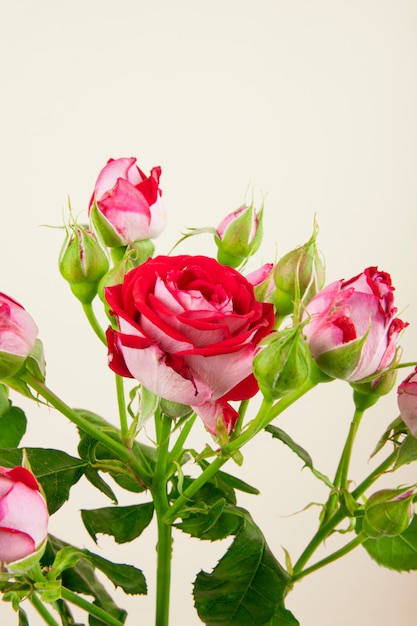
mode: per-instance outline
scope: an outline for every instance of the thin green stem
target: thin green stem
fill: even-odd
[[[348,436],[346,440],[335,476],[334,483],[335,487],[345,489],[347,488],[348,475],[353,446],[355,440],[359,425],[363,416],[364,412],[363,410],[356,409],[350,425]]]
[[[325,514],[322,521],[324,525],[337,508],[339,503],[339,495],[338,490],[341,489],[347,490],[348,486],[348,476],[353,447],[359,425],[365,411],[356,408],[350,425],[348,435],[343,448],[333,482],[335,490],[331,493],[325,507]]]
[[[358,546],[362,544],[367,537],[361,534],[360,534],[344,546],[311,566],[303,570],[299,571],[291,577],[292,582],[297,581],[346,555]]]
[[[33,606],[36,610],[41,616],[47,625],[51,626],[60,626],[58,622],[54,618],[48,610],[45,605],[38,597],[34,592],[30,597],[30,601]]]
[[[123,444],[108,435],[68,406],[57,396],[42,382],[27,371],[21,378],[34,390],[46,400],[49,404],[55,408],[83,431],[90,435],[109,449],[122,461],[126,463],[146,485],[150,482],[151,476],[145,468],[133,454],[131,450],[127,449]]]
[[[170,586],[171,576],[172,542],[172,526],[165,523],[163,518],[169,507],[167,491],[167,464],[172,420],[163,414],[156,414],[155,421],[158,447],[157,451],[158,455],[151,489],[157,520],[158,537],[157,550],[157,572],[156,609],[155,626],[168,626],[169,620]]]
[[[177,517],[179,512],[182,508],[195,494],[205,483],[209,481],[229,458],[229,457],[218,456],[191,484],[182,494],[181,493],[164,516],[164,520],[166,524],[172,523]]]
[[[125,399],[124,386],[124,382],[122,377],[116,374],[115,379],[119,414],[121,437],[124,444],[129,444],[128,439],[128,430],[127,413]]]
[[[86,316],[90,324],[96,335],[104,345],[108,346],[107,345],[106,335],[97,319],[95,314],[91,303],[87,304],[82,304],[83,309]]]
[[[94,616],[103,621],[106,626],[124,626],[123,623],[98,606],[86,600],[80,596],[66,588],[62,586],[61,592],[62,598],[84,610],[90,614]]]
[[[239,449],[255,436],[259,432],[262,430],[275,418],[314,387],[318,383],[309,379],[296,390],[287,394],[281,398],[278,402],[274,404],[270,401],[264,400],[257,415],[241,433],[238,437],[234,438],[227,444],[223,447],[223,453],[229,455]]]
[[[317,549],[327,538],[334,530],[339,523],[348,516],[347,512],[342,508],[340,508],[330,516],[324,524],[322,524],[299,558],[294,566],[294,574],[298,574],[303,568]],[[356,489],[352,491],[352,495],[355,500],[363,494],[392,464],[398,452],[394,451],[376,468],[360,483]]]
[[[171,451],[168,456],[167,463],[168,468],[174,461],[179,460],[184,450],[184,445],[187,438],[196,420],[197,416],[194,412],[194,414],[190,416],[184,424]]]
[[[213,477],[216,473],[229,459],[232,455],[262,430],[276,417],[308,391],[314,387],[316,382],[308,380],[305,384],[295,391],[284,396],[279,402],[274,405],[271,401],[264,400],[256,417],[249,423],[247,428],[235,439],[233,439],[223,447],[219,456],[209,465],[204,470],[175,501],[166,514],[164,519],[166,523],[172,523],[176,518],[181,509],[195,494],[201,487]]]
[[[375,481],[391,467],[396,458],[398,453],[397,450],[395,450],[383,461],[352,491],[352,496],[356,499],[362,495]]]

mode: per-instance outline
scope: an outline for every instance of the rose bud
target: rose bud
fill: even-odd
[[[89,214],[95,228],[106,246],[111,247],[125,246],[138,241],[156,238],[164,229],[166,221],[165,209],[161,199],[162,192],[159,188],[159,181],[161,173],[161,167],[154,167],[148,178],[135,164],[136,158],[120,158],[115,160],[110,159],[100,173],[95,185],[89,208]]]
[[[38,328],[30,315],[21,305],[4,294],[0,293],[0,379],[15,375],[22,367],[26,359],[33,350],[38,332]]]
[[[252,365],[257,345],[270,331],[274,322],[273,305],[255,300],[252,286],[239,272],[206,256],[177,256],[159,256],[128,272],[122,284],[105,288],[105,297],[118,324],[118,330],[109,329],[107,335],[109,350],[109,366],[119,375],[135,378],[152,393],[168,400],[193,407],[211,433],[216,434],[219,417],[230,434],[238,415],[227,402],[248,399],[257,393],[258,386],[252,372]]]
[[[254,373],[264,396],[269,399],[275,399],[301,386],[309,377],[311,356],[300,328],[296,327],[284,330],[270,335],[261,342],[261,349],[254,359]]]
[[[383,537],[394,537],[404,532],[408,527],[411,521],[412,515],[412,503],[414,495],[413,490],[403,489],[385,489],[374,493],[368,500],[365,507],[362,529],[367,537],[377,539]]]
[[[262,220],[263,214],[263,208],[257,214],[252,203],[250,206],[243,206],[237,210],[231,213],[222,220],[216,230],[215,240],[218,247],[218,252],[217,259],[222,264],[237,268],[244,261],[258,250],[262,240],[263,232]]]
[[[292,313],[295,306],[302,302],[306,305],[323,286],[325,275],[325,266],[316,245],[317,229],[315,224],[312,236],[308,242],[284,255],[275,266],[274,279],[276,288],[275,295],[275,304],[278,317],[284,317]]]
[[[59,268],[62,276],[67,280],[74,295],[84,304],[90,304],[97,294],[99,282],[106,273],[108,269],[109,265],[107,257],[97,240],[95,235],[88,228],[75,224],[69,227],[68,233],[60,254],[59,263]]]
[[[308,320],[303,330],[313,357],[320,369],[333,378],[339,378],[353,382],[362,380],[384,371],[392,364],[396,351],[396,342],[400,333],[408,324],[395,317],[397,310],[393,304],[393,288],[390,275],[384,272],[379,272],[376,267],[370,267],[350,280],[339,280],[329,285],[316,295],[307,306],[304,319]]]
[[[274,289],[273,272],[274,267],[272,263],[266,263],[258,269],[245,276],[246,278],[253,286],[256,299],[262,302],[270,302],[272,301]]]
[[[417,366],[413,372],[398,386],[398,405],[402,419],[414,437],[417,437]]]
[[[4,571],[16,574],[26,571],[38,561],[44,549],[48,526],[48,513],[46,503],[40,492],[38,484],[32,472],[20,466],[10,469],[0,467],[0,561]]]

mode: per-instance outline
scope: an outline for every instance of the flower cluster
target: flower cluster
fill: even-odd
[[[83,475],[115,504],[109,508],[82,512],[84,525],[95,541],[97,532],[113,535],[118,543],[138,538],[155,514],[158,524],[158,574],[156,626],[167,626],[172,534],[174,528],[209,541],[234,536],[233,544],[212,574],[198,573],[194,586],[194,600],[200,619],[207,624],[227,623],[234,626],[299,623],[284,606],[284,598],[296,581],[361,544],[381,564],[397,570],[417,568],[417,518],[414,514],[417,484],[364,494],[383,473],[417,459],[417,368],[397,387],[401,417],[391,423],[377,445],[377,453],[390,441],[395,451],[355,489],[351,487],[349,462],[355,435],[364,412],[393,388],[400,363],[399,337],[408,324],[398,317],[391,276],[372,265],[353,277],[325,284],[325,266],[317,245],[317,226],[309,240],[278,260],[244,271],[262,243],[263,209],[245,205],[227,214],[217,227],[194,229],[193,234],[212,233],[218,259],[203,255],[155,255],[155,240],[165,227],[166,218],[160,186],[161,168],[155,166],[147,177],[132,158],[110,159],[98,176],[88,208],[89,224],[68,223],[58,269],[79,301],[95,333],[107,349],[109,367],[116,375],[120,428],[88,410],[73,410],[46,387],[44,361],[37,326],[28,312],[12,298],[0,293],[0,445],[2,464],[0,470],[0,590],[13,589],[9,596],[16,607],[24,597],[41,593],[67,621],[67,601],[77,603],[101,623],[122,626],[125,614],[103,594],[94,570],[100,569],[128,593],[145,593],[146,587],[142,572],[126,565],[108,563],[104,558],[47,536],[48,516],[64,504],[74,483]],[[288,445],[329,489],[317,532],[297,561],[285,570],[270,552],[262,534],[247,511],[237,505],[235,490],[257,493],[256,489],[219,469],[230,459],[242,464],[241,448],[264,429]],[[285,409],[318,384],[336,379],[345,381],[353,388],[354,418],[333,480],[316,470],[308,452],[272,423]],[[18,447],[26,427],[26,415],[9,401],[8,390],[20,392],[32,399],[42,398],[77,426],[80,437],[79,459],[60,451]],[[347,517],[356,536],[345,548],[310,567],[304,567],[316,549]],[[119,507],[112,486],[103,479],[105,473],[127,491],[149,493],[153,501],[131,507]],[[185,445],[196,416],[200,417],[209,443],[199,452]],[[152,416],[155,422],[155,447],[140,442],[141,427]],[[397,558],[392,542],[401,535],[411,547],[404,559]],[[247,415],[248,401],[260,391],[263,400],[256,416]],[[191,457],[202,471],[196,479],[187,475],[185,467]],[[239,578],[234,575],[236,555],[246,551],[254,558],[241,560]],[[107,323],[103,327],[93,308],[93,301],[100,304]],[[75,591],[94,596],[94,602],[77,601]],[[124,379],[135,379],[126,403]],[[76,569],[80,559],[88,562],[87,569]],[[263,603],[250,604],[261,592]],[[46,623],[57,623],[47,614]]]

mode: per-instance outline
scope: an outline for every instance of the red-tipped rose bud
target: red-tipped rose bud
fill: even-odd
[[[161,167],[154,167],[148,178],[135,164],[136,158],[120,158],[116,160],[110,159],[100,173],[90,202],[89,213],[95,229],[106,246],[111,247],[125,246],[138,241],[156,238],[164,229],[166,221],[165,209],[161,199],[162,192],[159,188],[159,181],[161,173]]]
[[[12,376],[20,370],[27,358],[34,348],[38,331],[36,324],[30,315],[21,305],[4,294],[0,293],[0,379]]]
[[[0,577],[5,579],[11,574],[17,574],[24,573],[38,561],[44,549],[48,525],[48,513],[46,504],[40,492],[37,481],[30,471],[19,466],[12,469],[0,467],[0,561],[2,565],[3,572]]]
[[[396,343],[400,332],[408,325],[395,316],[397,311],[393,304],[393,288],[390,275],[380,271],[375,267],[368,267],[364,272],[349,280],[339,280],[329,285],[316,295],[307,306],[305,317],[308,322],[303,329],[313,357],[320,369],[333,378],[339,378],[353,382],[361,381],[384,371],[392,364],[396,351]]]

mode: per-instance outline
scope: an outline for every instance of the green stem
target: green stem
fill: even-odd
[[[255,436],[259,432],[262,430],[275,418],[314,387],[318,383],[309,379],[296,390],[285,395],[275,404],[269,401],[264,400],[257,415],[248,425],[246,429],[242,431],[238,437],[232,439],[229,443],[224,446],[223,451],[224,455],[230,455],[235,451],[239,449]]]
[[[183,426],[173,447],[171,451],[168,456],[167,463],[168,468],[170,464],[179,459],[184,449],[184,445],[187,438],[196,420],[197,416],[195,413],[189,417]]]
[[[118,405],[120,424],[120,429],[122,441],[130,447],[128,440],[128,430],[127,415],[125,399],[123,378],[116,374],[115,378],[116,382],[116,388]]]
[[[395,450],[383,461],[352,491],[352,495],[355,500],[363,494],[379,477],[389,469],[395,460],[398,454],[397,450]]]
[[[145,484],[149,484],[151,476],[131,451],[126,448],[123,444],[109,436],[108,434],[99,429],[90,422],[68,406],[45,385],[29,372],[25,372],[22,379],[49,403],[78,427],[111,450],[118,458],[129,466]]]
[[[66,588],[62,586],[61,592],[62,598],[84,610],[90,614],[94,616],[103,621],[106,626],[124,626],[123,623],[111,615],[107,612],[96,605],[86,600],[80,596]]]
[[[270,401],[264,400],[256,417],[249,423],[247,428],[237,437],[224,446],[220,454],[191,484],[183,493],[179,495],[166,514],[164,518],[166,523],[172,523],[176,518],[181,509],[195,494],[204,484],[210,480],[223,465],[227,462],[234,452],[238,450],[262,430],[276,417],[308,391],[314,387],[316,382],[309,380],[297,390],[284,396],[279,402],[274,405]]]
[[[303,570],[299,571],[293,575],[291,581],[293,582],[297,581],[329,564],[333,562],[347,554],[360,545],[366,540],[366,536],[360,534],[344,546],[338,550],[321,560],[309,567]]]
[[[103,344],[107,346],[107,342],[105,333],[99,323],[95,314],[91,303],[87,304],[82,304],[83,309],[86,316],[92,328],[97,336]]]
[[[44,620],[47,625],[52,626],[60,626],[59,624],[50,613],[43,602],[41,601],[35,593],[32,593],[30,600],[31,603]]]
[[[172,526],[165,523],[163,518],[169,507],[167,491],[167,467],[171,425],[172,420],[162,414],[157,414],[155,418],[158,448],[158,453],[154,476],[151,489],[157,520],[158,537],[157,550],[156,611],[155,626],[168,626],[169,620],[170,587],[171,575],[172,543]]]
[[[182,494],[180,494],[164,516],[164,520],[166,524],[171,524],[177,517],[180,510],[195,494],[205,483],[209,481],[229,458],[228,456],[218,456],[191,484]]]
[[[341,508],[333,513],[326,522],[322,524],[295,564],[293,570],[295,575],[302,571],[305,565],[317,549],[327,538],[333,531],[340,522],[348,516],[344,509]],[[352,491],[352,495],[355,500],[359,497],[392,465],[398,452],[394,451],[376,468],[360,483],[356,489]]]
[[[337,488],[347,489],[348,474],[353,447],[358,428],[364,413],[364,410],[355,409],[354,415],[350,425],[348,436],[345,443],[336,473],[334,481],[334,486]]]
[[[335,490],[331,494],[325,506],[325,514],[321,524],[325,524],[337,508],[339,501],[339,495],[338,490],[341,489],[347,490],[348,486],[348,476],[353,447],[359,425],[365,411],[356,408],[349,429],[348,435],[345,443],[342,452],[333,482]]]

